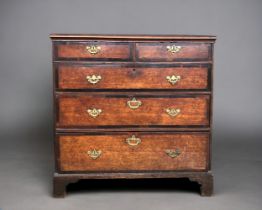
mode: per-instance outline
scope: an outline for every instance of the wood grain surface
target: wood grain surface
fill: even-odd
[[[55,44],[56,50],[55,48],[56,54],[56,58],[61,60],[66,59],[72,59],[76,60],[81,59],[90,60],[94,60],[98,59],[103,60],[108,60],[113,59],[118,60],[127,60],[130,58],[131,54],[131,49],[128,43],[124,43],[104,42],[63,42],[56,45]],[[97,54],[93,54],[89,53],[85,47],[93,45],[101,47],[101,49]]]
[[[57,34],[51,34],[53,46],[53,83],[54,107],[55,153],[54,197],[64,197],[67,184],[76,182],[81,179],[171,178],[187,178],[192,181],[196,181],[200,186],[201,195],[210,196],[213,191],[213,177],[211,171],[211,148],[213,101],[213,56],[215,36],[201,35],[149,35]],[[137,109],[131,109],[127,103],[134,98],[142,104]],[[181,76],[179,81],[173,85],[168,82],[166,76]],[[101,76],[101,80],[94,84],[89,84],[87,76]],[[88,52],[87,46],[100,46],[99,52],[95,54]],[[178,109],[181,111],[175,116],[171,116],[167,113],[167,109]],[[169,52],[167,46],[182,46],[178,52]],[[89,153],[94,150],[102,152],[97,158],[92,158]],[[141,142],[136,145],[130,145],[127,140],[134,134],[136,139],[131,142]],[[166,150],[178,151],[177,156],[172,158],[167,154]],[[100,111],[99,115],[95,117],[90,115],[92,108]],[[138,102],[129,102],[133,105]]]
[[[106,134],[102,135],[67,135],[69,136],[63,135],[58,137],[59,145],[59,153],[60,171],[102,171],[149,170],[206,170],[208,163],[208,155],[209,151],[208,147],[209,139],[209,135],[205,133],[190,134],[146,134],[140,133],[135,136],[141,139],[141,143],[136,146],[127,145],[126,138],[130,137],[132,133],[120,134],[110,135]],[[92,159],[87,152],[95,149],[101,151],[101,155],[96,159]],[[177,148],[181,154],[174,158],[171,157],[166,154],[165,150],[176,150]]]
[[[58,40],[110,40],[120,40],[137,41],[141,40],[146,41],[151,40],[155,40],[159,41],[160,40],[173,40],[171,41],[177,40],[196,41],[214,42],[216,40],[216,36],[212,35],[179,35],[167,34],[165,35],[161,34],[155,35],[157,34],[150,34],[152,35],[146,34],[50,34],[50,37],[53,41]]]
[[[119,95],[105,95],[84,93],[75,95],[63,94],[58,96],[58,103],[59,117],[57,121],[57,127],[76,126],[95,126],[138,125],[142,126],[155,125],[169,125],[178,126],[185,125],[183,126],[194,125],[209,125],[209,103],[210,99],[208,95],[182,96],[173,97],[157,96],[141,96],[135,97],[137,101],[141,101],[142,105],[136,109],[131,109],[127,104],[127,102],[133,99],[133,96],[128,97]],[[101,114],[94,119],[87,111],[89,109],[101,109]],[[177,116],[173,117],[167,114],[166,109],[180,109],[180,112]]]
[[[57,68],[58,74],[58,88],[61,89],[177,89],[181,90],[196,89],[208,89],[208,67],[197,66],[187,67],[167,67],[163,66],[159,67],[138,67],[134,68],[118,66],[102,65],[77,65],[59,64]],[[87,76],[101,76],[101,80],[94,84],[87,81]],[[180,76],[180,80],[174,84],[171,84],[166,77],[171,75]]]
[[[211,59],[211,54],[210,50],[211,45],[206,43],[197,43],[199,44],[193,43],[185,43],[166,42],[162,43],[137,43],[136,46],[137,56],[137,60],[144,61],[207,61]],[[174,53],[170,52],[167,50],[167,46],[171,46],[175,44],[177,46],[181,46],[181,50],[178,52]]]

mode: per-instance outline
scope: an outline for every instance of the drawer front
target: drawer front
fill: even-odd
[[[181,42],[173,43],[168,42],[164,43],[140,43],[136,44],[136,50],[137,60],[144,61],[208,61],[212,59],[211,52],[211,44],[203,43],[179,43]]]
[[[83,135],[68,135],[58,136],[59,159],[58,160],[60,171],[68,172],[69,171],[126,171],[131,170],[135,171],[144,170],[204,170],[208,169],[209,157],[209,134],[205,133],[171,134],[145,134],[141,133],[137,134],[127,134],[122,134]]]
[[[62,60],[105,60],[103,61],[112,60],[130,60],[131,58],[131,48],[129,44],[130,43],[112,42],[60,42],[55,44],[55,59]]]
[[[170,95],[166,96],[156,96],[152,95],[146,96],[131,96],[131,97],[124,95],[106,95],[87,93],[79,94],[64,94],[58,96],[58,107],[59,113],[57,121],[57,127],[64,127],[85,126],[89,127],[96,126],[178,126],[205,126],[209,125],[209,103],[210,99],[208,95],[174,96]]]
[[[60,64],[57,66],[58,76],[58,82],[57,87],[60,89],[174,89],[187,90],[191,89],[204,90],[209,89],[209,74],[210,70],[208,66],[197,65],[189,66],[190,65],[178,66],[140,67],[133,68],[114,65],[99,65],[101,66],[75,64],[75,65]]]

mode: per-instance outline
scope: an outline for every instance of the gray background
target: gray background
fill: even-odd
[[[0,172],[0,210],[27,209],[67,209],[152,209],[219,209],[262,209],[262,157],[261,153],[262,103],[261,93],[262,83],[261,54],[262,46],[262,0],[256,0],[159,0],[134,0],[130,1],[118,0],[72,0],[0,0],[0,7]],[[161,183],[156,184],[156,189],[142,185],[138,190],[127,185],[101,188],[101,184],[97,182],[98,190],[93,185],[92,190],[74,191],[64,199],[52,199],[51,194],[52,189],[51,182],[53,170],[52,105],[51,44],[48,36],[52,33],[92,33],[171,34],[209,34],[219,36],[215,48],[215,81],[213,157],[213,169],[215,177],[215,195],[210,198],[201,198],[193,189],[184,191],[175,185],[170,189],[165,189]]]

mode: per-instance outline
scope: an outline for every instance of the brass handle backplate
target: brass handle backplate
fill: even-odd
[[[133,135],[132,136],[126,139],[127,144],[131,146],[136,146],[141,143],[141,139],[136,137],[137,136]]]
[[[100,75],[95,76],[97,75],[90,75],[92,76],[87,76],[86,78],[89,83],[94,84],[98,83],[102,78]]]
[[[166,47],[168,52],[175,53],[179,52],[182,48],[181,46],[171,45],[173,46],[168,46]]]
[[[172,158],[175,158],[181,154],[180,150],[178,149],[172,150],[168,149],[164,151],[166,152],[165,153]]]
[[[103,112],[101,111],[103,110],[94,108],[92,109],[88,109],[87,111],[90,116],[94,118],[95,118],[101,114]]]
[[[181,76],[177,75],[179,76],[173,75],[171,76],[166,76],[167,81],[171,84],[174,85],[181,79]]]
[[[87,51],[91,54],[94,55],[100,52],[101,48],[100,46],[92,45],[88,45],[90,46],[86,46]]]
[[[130,107],[128,108],[135,109],[139,108],[142,104],[143,103],[135,98],[134,98],[131,100],[127,101],[127,105]]]
[[[170,115],[172,117],[174,117],[178,115],[181,111],[180,109],[168,108],[166,109],[165,110],[169,116]]]
[[[94,150],[90,150],[87,152],[90,157],[95,160],[96,159],[102,154],[102,151],[100,150],[92,149]]]

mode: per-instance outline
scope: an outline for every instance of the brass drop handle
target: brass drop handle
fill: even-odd
[[[127,144],[131,146],[136,146],[140,144],[141,143],[141,139],[136,137],[137,136],[133,135],[132,136],[126,139]]]
[[[173,46],[168,46],[166,47],[168,52],[175,53],[179,52],[182,48],[181,46],[171,45]]]
[[[176,117],[179,113],[180,115],[181,110],[177,108],[178,109],[172,108],[168,108],[164,110],[166,111],[166,113],[172,117]]]
[[[92,84],[95,84],[99,82],[102,78],[100,75],[93,75],[89,76],[90,75],[86,76],[87,81]]]
[[[178,148],[174,150],[169,149],[165,150],[165,152],[169,157],[174,158],[178,157],[181,153],[181,152]]]
[[[92,55],[94,55],[100,52],[101,51],[101,47],[100,46],[92,45],[88,45],[87,47],[86,45],[86,50]]]
[[[94,149],[92,150],[87,151],[87,153],[91,158],[95,160],[96,159],[101,156],[102,152],[103,151],[99,150]]]
[[[179,80],[180,82],[181,76],[179,75],[175,76],[177,75],[174,75],[170,76],[166,76],[166,79],[170,84],[175,85]]]
[[[92,117],[95,118],[99,116],[102,112],[102,109],[98,109],[94,108],[92,109],[87,109],[87,113]]]
[[[128,107],[132,109],[136,109],[140,107],[142,104],[142,102],[141,101],[136,99],[137,98],[132,98],[132,100],[127,101],[127,103]]]

